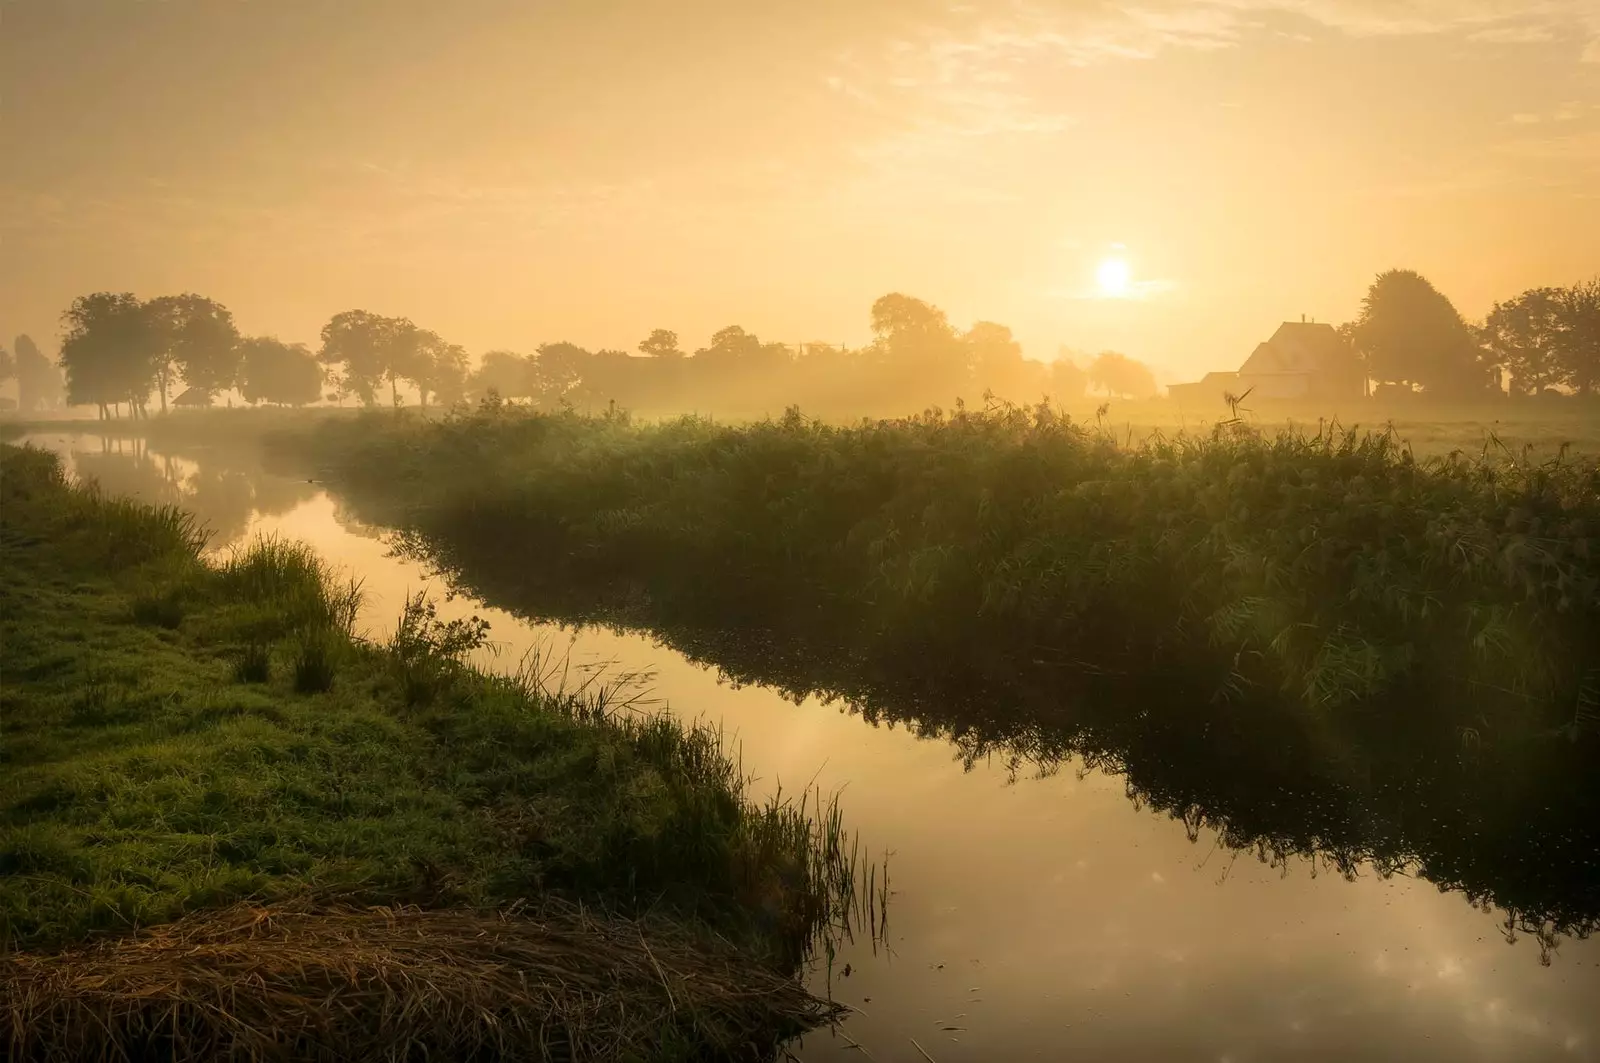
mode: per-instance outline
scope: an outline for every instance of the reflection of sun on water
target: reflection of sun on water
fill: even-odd
[[[1118,257],[1111,257],[1102,261],[1097,268],[1097,281],[1101,294],[1110,297],[1119,297],[1127,295],[1130,289],[1131,273],[1129,265],[1125,259]]]

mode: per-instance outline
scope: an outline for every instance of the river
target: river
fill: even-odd
[[[885,941],[860,936],[811,977],[856,1012],[839,1030],[814,1033],[794,1050],[805,1061],[1196,1060],[1224,1063],[1275,1060],[1600,1060],[1600,941],[1567,939],[1550,948],[1505,930],[1505,913],[1483,910],[1420,879],[1359,869],[1353,881],[1298,858],[1276,867],[1222,846],[1215,833],[1138,806],[1119,777],[1070,765],[1048,776],[987,759],[968,766],[952,744],[809,697],[794,701],[765,686],[733,683],[644,634],[530,622],[461,595],[439,605],[444,618],[476,613],[491,622],[491,667],[515,667],[532,652],[565,663],[572,683],[592,674],[627,680],[643,707],[721,724],[758,791],[837,790],[847,819],[869,853],[887,853],[892,893]],[[448,591],[419,564],[394,556],[383,529],[363,525],[322,485],[266,472],[248,455],[205,449],[165,455],[135,442],[53,432],[28,440],[61,453],[73,472],[97,478],[110,491],[183,504],[208,523],[214,550],[266,533],[307,541],[334,565],[362,578],[366,596],[361,626],[371,636],[391,628],[406,595],[426,586],[442,600]]]

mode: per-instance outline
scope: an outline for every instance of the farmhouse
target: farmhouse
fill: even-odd
[[[1169,385],[1169,396],[1183,403],[1206,407],[1221,402],[1224,391],[1239,395],[1249,391],[1254,398],[1343,400],[1363,398],[1366,393],[1366,377],[1358,358],[1331,324],[1303,321],[1282,323],[1272,337],[1258,345],[1236,373],[1216,372],[1207,374],[1199,383]]]

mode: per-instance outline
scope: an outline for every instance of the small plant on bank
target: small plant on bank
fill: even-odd
[[[234,664],[233,673],[236,681],[244,683],[265,683],[269,681],[271,673],[270,652],[268,645],[262,642],[251,642],[244,647]]]
[[[294,689],[300,693],[322,693],[332,689],[338,661],[346,645],[343,634],[327,628],[315,628],[303,632],[296,641],[294,663]]]
[[[388,648],[407,704],[413,706],[431,703],[442,689],[463,670],[467,656],[487,643],[488,622],[475,615],[446,622],[438,620],[436,604],[421,592],[408,597]]]

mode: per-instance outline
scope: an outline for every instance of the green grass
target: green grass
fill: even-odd
[[[652,910],[710,922],[758,956],[792,963],[820,926],[849,909],[854,857],[836,819],[805,803],[752,804],[716,733],[663,718],[635,719],[592,692],[554,692],[531,680],[488,676],[464,665],[460,631],[416,615],[405,647],[363,645],[350,637],[360,587],[339,580],[305,547],[262,540],[212,566],[202,561],[193,527],[176,511],[133,505],[66,484],[53,457],[7,446],[0,456],[0,618],[5,678],[0,694],[0,935],[11,948],[54,948],[91,934],[166,923],[186,913],[248,899],[261,902],[304,896],[493,907],[553,893],[625,910]],[[423,695],[407,669],[428,672]]]

